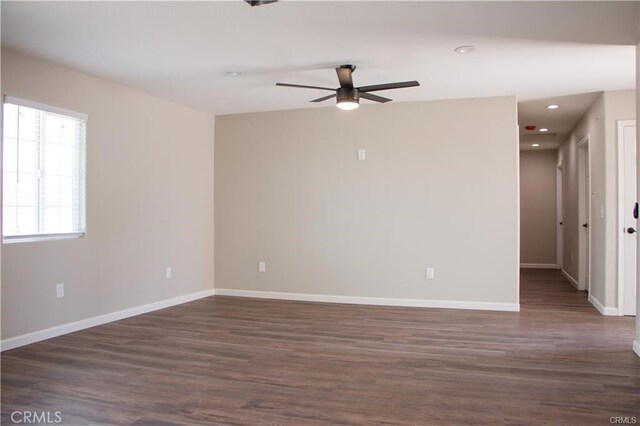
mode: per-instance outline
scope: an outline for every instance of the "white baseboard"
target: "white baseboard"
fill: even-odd
[[[210,289],[155,302],[93,317],[73,322],[18,336],[6,339],[0,342],[0,351],[4,351],[77,331],[134,316],[181,304],[213,295],[215,290]]]
[[[593,296],[589,294],[588,299],[588,300],[602,315],[607,316],[618,316],[618,309],[615,307],[606,307],[598,300]]]
[[[519,268],[532,269],[559,269],[557,264],[548,264],[528,263],[521,263]]]
[[[635,340],[633,344],[633,349],[636,354],[640,357],[640,342],[637,340]]]
[[[579,285],[577,280],[574,278],[567,272],[563,269],[562,268],[561,272],[564,277],[577,289],[579,289]]]
[[[231,289],[215,289],[215,295],[257,298],[302,301],[334,303],[388,306],[416,307],[438,308],[480,310],[518,312],[520,309],[519,303],[504,303],[461,301],[389,298],[363,297],[309,294],[258,291]]]

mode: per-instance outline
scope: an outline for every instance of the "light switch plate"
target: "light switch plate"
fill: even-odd
[[[264,273],[265,271],[266,273],[266,262],[262,261],[258,262],[258,272]]]
[[[63,298],[64,296],[64,283],[60,283],[56,285],[56,297],[59,298]]]
[[[358,160],[365,160],[366,158],[366,150],[364,149],[358,149],[357,156]]]
[[[426,279],[434,279],[435,277],[435,273],[434,268],[430,267],[426,268]]]

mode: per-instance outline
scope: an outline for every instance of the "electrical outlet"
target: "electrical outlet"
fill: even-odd
[[[366,150],[364,149],[358,149],[357,154],[358,161],[359,160],[366,160]]]
[[[266,273],[266,262],[262,261],[258,262],[258,272],[264,273],[265,271]]]
[[[426,274],[425,272],[426,279],[430,279],[431,280],[435,278],[435,272],[433,267],[427,267],[426,270]]]
[[[171,279],[172,277],[172,269],[171,267],[167,267],[166,270],[166,277],[167,279]]]
[[[56,286],[56,297],[59,298],[63,298],[64,296],[64,283],[58,283]]]

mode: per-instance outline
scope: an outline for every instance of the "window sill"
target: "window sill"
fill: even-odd
[[[13,236],[3,237],[2,242],[4,244],[24,243],[29,242],[51,241],[62,240],[76,239],[83,238],[85,234],[83,231],[79,233],[49,234],[25,235],[17,236]]]

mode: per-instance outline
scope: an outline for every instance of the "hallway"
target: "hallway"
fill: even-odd
[[[600,315],[594,307],[587,301],[588,293],[585,291],[579,291],[562,276],[560,270],[554,269],[521,269],[521,310],[533,311],[542,310],[556,311],[561,310],[567,310],[566,314]]]

